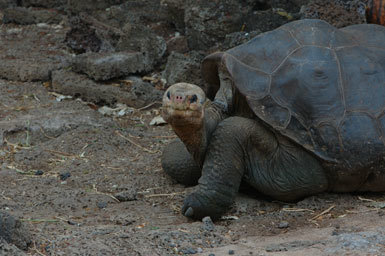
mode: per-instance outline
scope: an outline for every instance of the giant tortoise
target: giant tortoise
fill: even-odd
[[[212,54],[205,58],[202,64],[202,70],[206,85],[200,87],[186,83],[173,84],[164,94],[162,115],[181,140],[170,144],[163,153],[162,166],[167,173],[183,184],[198,184],[193,192],[185,198],[182,214],[196,219],[206,216],[217,218],[223,214],[232,203],[241,183],[246,182],[259,192],[281,201],[291,201],[322,192],[385,191],[385,27],[372,24],[353,25],[338,30],[324,21],[311,19],[291,22],[269,32],[264,33],[244,44],[226,51]]]

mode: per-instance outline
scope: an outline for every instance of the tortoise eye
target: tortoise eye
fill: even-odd
[[[171,95],[170,96],[170,91],[168,91],[167,94],[167,98],[170,99]]]
[[[198,98],[197,99],[197,95],[193,94],[195,95],[192,95],[190,99],[190,103],[192,103],[196,102]]]

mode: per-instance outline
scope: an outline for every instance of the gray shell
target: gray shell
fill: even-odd
[[[338,29],[321,20],[300,20],[283,25],[277,29],[260,35],[245,44],[224,52],[212,54],[205,59],[202,66],[203,75],[208,84],[206,91],[211,98],[218,89],[219,83],[217,75],[219,66],[224,67],[232,77],[234,85],[245,98],[256,116],[273,129],[304,147],[325,161],[341,164],[345,166],[358,168],[378,163],[379,159],[384,162],[385,154],[385,27],[372,24],[355,25]]]

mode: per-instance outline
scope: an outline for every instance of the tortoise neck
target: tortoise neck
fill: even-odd
[[[193,124],[189,123],[185,124],[172,125],[174,131],[177,135],[182,141],[196,162],[201,166],[203,165],[204,157],[206,151],[207,145],[207,134],[203,120],[200,124]]]

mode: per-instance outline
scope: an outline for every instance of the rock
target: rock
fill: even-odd
[[[163,119],[163,117],[161,116],[157,116],[155,117],[150,121],[149,125],[152,126],[156,126],[168,123]]]
[[[187,40],[188,39],[184,36],[174,36],[167,41],[167,50],[168,54],[171,54],[173,52],[181,53],[185,53],[189,51]]]
[[[270,31],[283,25],[291,21],[295,20],[294,15],[290,15],[290,16],[285,12],[278,11],[274,9],[266,9],[268,10],[264,10],[256,11],[250,14],[246,17],[245,16],[246,22],[244,23],[248,24],[245,27],[247,32],[248,31],[258,30],[263,32]],[[285,15],[280,15],[282,14],[287,14]],[[300,15],[295,16],[296,17]]]
[[[186,2],[185,14],[186,34],[188,40],[188,44],[191,50],[215,50],[219,48],[218,44],[224,40],[227,35],[236,32],[241,32],[260,31],[265,32],[276,28],[288,22],[299,18],[299,13],[301,5],[304,0],[291,1],[283,0],[257,1],[248,0],[244,1],[238,0],[198,1],[194,0],[190,0]]]
[[[111,127],[113,124],[111,118],[106,118],[102,116],[97,112],[86,106],[84,103],[77,100],[60,102],[56,102],[43,86],[39,83],[10,83],[0,79],[0,95],[2,95],[2,103],[12,107],[16,106],[17,102],[9,96],[9,91],[21,91],[19,95],[30,95],[35,92],[37,96],[44,111],[36,110],[39,105],[32,112],[20,111],[17,114],[0,119],[0,146],[2,146],[6,140],[11,143],[20,143],[33,145],[33,149],[37,145],[58,137],[63,134],[77,127],[93,127],[97,129],[103,126]],[[25,163],[29,170],[49,170],[50,166],[41,165],[39,159],[47,159],[53,156],[47,151],[42,151],[37,149],[21,152],[15,155],[15,161],[19,161]],[[26,143],[26,131],[29,131],[29,142]],[[52,184],[57,184],[57,181],[51,177]]]
[[[382,227],[377,230],[373,231],[361,232],[343,233],[334,238],[330,241],[328,241],[328,248],[325,249],[325,253],[328,255],[347,255],[351,252],[354,252],[358,255],[363,255],[367,254],[376,255],[382,255],[384,251],[383,245],[385,242],[385,238],[384,233],[385,229]]]
[[[116,194],[113,196],[116,198],[121,202],[132,201],[137,200],[137,191],[135,190],[125,190],[127,191],[123,191]]]
[[[196,52],[192,52],[191,51],[189,55],[185,55],[180,53],[173,52],[167,59],[167,63],[165,69],[162,74],[162,76],[167,82],[167,86],[171,86],[173,84],[180,82],[186,82],[196,84],[201,86],[203,82],[201,76],[201,72],[200,65],[203,58],[201,55]]]
[[[97,206],[99,209],[103,209],[107,207],[108,203],[107,205],[107,202],[99,201],[98,203],[97,201]]]
[[[252,31],[250,32],[236,32],[229,34],[227,34],[221,47],[223,51],[227,51],[226,50],[237,46],[241,44],[245,43],[250,40],[262,32],[260,31]]]
[[[87,53],[76,56],[74,60],[73,66],[73,70],[80,73],[84,73],[94,80],[109,80],[113,78],[117,78],[133,74],[141,73],[147,70],[149,67],[146,63],[145,57],[142,53],[138,52],[113,52],[109,53]]]
[[[40,176],[44,174],[45,173],[41,170],[36,170],[34,174],[37,176]]]
[[[17,6],[17,2],[14,0],[0,0],[0,10],[7,9],[5,8],[15,7]]]
[[[0,29],[0,77],[11,80],[30,81],[46,81],[50,80],[50,76],[52,71],[68,66],[70,58],[70,55],[65,51],[66,47],[63,43],[65,32],[63,28],[49,25],[45,26],[30,25],[15,29],[14,26],[5,24]]]
[[[0,255],[4,255],[5,256],[9,255],[16,256],[26,256],[28,255],[21,250],[15,246],[11,244],[8,244],[4,239],[0,237]]]
[[[196,254],[197,252],[196,250],[190,247],[186,248],[184,248],[179,251],[183,254],[189,255],[190,254]]]
[[[301,6],[308,3],[310,0],[295,0],[291,1],[283,0],[270,0],[268,1],[257,1],[252,4],[253,7],[251,12],[248,13],[244,18],[244,32],[259,31],[264,32],[272,30],[286,23],[296,20],[300,18],[300,14]]]
[[[75,73],[75,72],[64,70],[60,70],[52,72],[52,89],[56,92],[66,95],[72,95],[81,98],[86,101],[102,105],[114,105],[118,102],[134,108],[139,108],[147,105],[153,102],[161,100],[163,92],[154,88],[150,83],[144,82],[139,78],[135,77],[127,77],[131,82],[130,86],[123,82],[117,84],[97,83],[89,78],[85,75]]]
[[[215,226],[213,222],[209,216],[202,218],[203,225],[203,229],[207,231],[211,232],[215,230]]]
[[[56,24],[60,23],[63,19],[63,16],[54,10],[26,8],[22,7],[16,7],[12,8],[8,8],[3,11],[3,23],[5,24],[10,23],[14,23],[24,25],[41,23]]]
[[[167,15],[166,18],[167,21],[171,22],[176,29],[178,31],[182,33],[186,32],[185,31],[185,23],[184,19],[185,15],[185,11],[186,1],[184,0],[162,0],[161,3]]]
[[[81,0],[83,1],[75,0],[68,0],[67,3],[67,7],[70,12],[75,13],[84,12],[88,12],[96,10],[104,10],[109,7],[120,4],[124,1],[122,0]]]
[[[278,228],[283,229],[284,229],[289,227],[289,223],[286,221],[281,221],[278,226]]]
[[[233,250],[229,250],[228,253],[230,255],[234,255],[235,253],[235,251]]]
[[[80,16],[71,16],[69,19],[69,24],[71,28],[66,35],[65,42],[75,53],[79,54],[87,52],[111,51],[114,50],[114,41],[112,38],[119,37],[119,32],[107,28],[101,24],[97,27],[93,26],[94,20],[85,14]]]
[[[365,5],[363,1],[355,0],[350,1],[344,0],[313,0],[301,9],[301,18],[304,19],[309,18],[318,19],[322,19],[326,21],[332,25],[338,28],[344,27],[350,25],[357,24],[366,23],[365,10]]]
[[[129,0],[119,5],[115,5],[103,10],[92,12],[93,17],[94,17],[105,24],[119,28],[124,27],[124,25],[128,23],[133,24],[140,24],[151,28],[157,35],[165,37],[174,33],[180,19],[176,19],[169,5],[163,4],[163,1],[155,0]],[[184,26],[181,26],[179,31],[184,32]],[[182,12],[182,23],[183,21],[183,10]]]
[[[28,230],[26,228],[24,224],[17,218],[12,216],[5,212],[0,212],[0,239],[4,239],[6,242],[14,244],[14,245],[23,250],[27,249],[31,242],[31,237]]]
[[[111,108],[107,106],[100,107],[98,110],[99,113],[106,116],[112,116],[119,117],[124,116],[124,115],[133,113],[135,109],[127,106],[125,104],[117,103],[115,108]]]
[[[271,30],[280,26],[296,18],[300,8],[297,1],[275,0],[267,1],[256,1],[248,0],[244,1],[238,0],[198,1],[194,0],[190,0],[186,2],[185,14],[186,34],[188,40],[188,44],[191,50],[201,50],[214,49],[218,48],[217,44],[225,39],[226,35],[235,32],[249,32],[254,30],[263,32]]]
[[[146,70],[151,70],[154,66],[160,62],[166,51],[167,47],[165,40],[161,37],[158,36],[148,28],[144,26],[140,25],[130,24],[129,23],[124,26],[123,30],[124,34],[119,40],[117,44],[117,51],[139,52],[143,54],[144,59],[143,60]]]
[[[191,50],[206,50],[214,46],[225,38],[226,34],[241,30],[243,24],[243,20],[246,15],[252,11],[252,1],[247,1],[233,0],[229,1],[223,0],[216,1],[196,0],[186,0],[185,16],[186,34],[188,40],[188,44]]]
[[[151,70],[154,66],[160,62],[166,51],[167,47],[165,40],[161,37],[158,36],[148,28],[140,25],[126,24],[123,30],[125,34],[121,37],[117,45],[117,51],[128,51],[139,52],[144,55],[144,62],[146,66],[146,70]]]
[[[116,224],[119,225],[123,226],[127,226],[131,225],[136,222],[135,217],[129,214],[118,214],[118,215],[110,217],[110,220]],[[128,236],[126,235],[130,236],[127,234],[124,235]]]
[[[60,180],[63,181],[67,180],[70,176],[71,178],[71,176],[70,172],[62,172],[64,173],[60,173],[59,176]]]
[[[67,3],[67,0],[20,0],[20,5],[24,7],[34,7],[53,8],[62,10]]]

